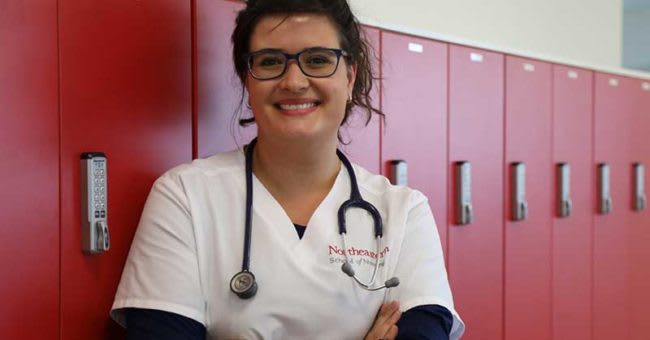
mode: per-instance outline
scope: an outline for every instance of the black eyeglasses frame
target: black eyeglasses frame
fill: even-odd
[[[335,74],[340,63],[340,59],[342,56],[348,60],[350,57],[349,53],[342,49],[318,47],[314,47],[305,49],[295,54],[290,54],[277,50],[269,49],[265,49],[249,53],[245,53],[243,56],[247,66],[249,74],[255,79],[260,81],[277,79],[283,76],[286,72],[290,61],[294,60],[303,74],[308,77],[315,78],[327,78]],[[334,52],[336,55],[336,65],[331,73],[325,76],[314,76],[307,73],[302,66],[299,59],[302,54],[306,52],[312,52],[315,50],[326,50]],[[252,60],[254,56],[272,52],[282,54],[286,59],[282,72],[277,76],[270,78],[261,78],[256,76],[252,71]]]

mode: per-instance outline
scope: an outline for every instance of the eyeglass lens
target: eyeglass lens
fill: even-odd
[[[313,77],[330,77],[336,70],[338,62],[338,57],[336,51],[325,49],[309,49],[300,53],[298,59],[299,67],[305,75]],[[272,79],[280,76],[285,72],[287,61],[286,55],[283,52],[270,51],[251,55],[250,68],[252,73],[255,78],[262,79]]]

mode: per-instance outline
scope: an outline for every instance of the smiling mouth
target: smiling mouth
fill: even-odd
[[[296,104],[275,104],[274,106],[278,109],[282,110],[283,111],[303,111],[312,109],[321,104],[317,101],[315,102],[304,103]]]
[[[320,103],[316,102],[311,102],[313,103],[293,104],[276,104],[275,106],[280,109],[283,110],[289,111],[304,110],[312,108],[318,105]]]

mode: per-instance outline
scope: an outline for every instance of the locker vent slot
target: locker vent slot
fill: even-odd
[[[535,65],[528,63],[524,63],[523,66],[524,70],[530,72],[534,72],[535,70]]]
[[[423,53],[423,45],[416,43],[409,43],[408,46],[408,50],[412,52],[421,53]]]
[[[473,62],[483,62],[484,58],[482,54],[476,53],[470,53],[470,60]]]

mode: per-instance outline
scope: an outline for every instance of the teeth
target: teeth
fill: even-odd
[[[280,107],[281,109],[286,110],[302,110],[310,108],[315,106],[317,104],[313,103],[305,103],[303,104],[293,105],[281,104]]]

